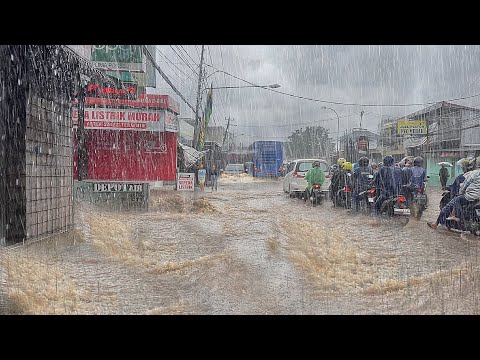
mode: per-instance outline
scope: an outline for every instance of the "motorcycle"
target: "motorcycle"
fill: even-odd
[[[411,208],[412,215],[419,221],[427,204],[428,200],[427,195],[420,189],[418,189],[417,192],[413,193],[412,203]]]
[[[460,231],[469,232],[474,235],[480,236],[480,200],[476,200],[468,203],[463,206],[463,213],[459,221],[447,220],[445,226],[450,230],[455,230]]]
[[[426,207],[428,202],[428,198],[426,194],[426,190],[427,182],[429,178],[429,176],[427,176],[427,180],[423,183],[423,187],[418,189],[412,190],[414,191],[411,195],[411,212],[414,217],[419,221]]]
[[[319,204],[321,203],[323,199],[323,195],[321,189],[321,185],[317,183],[314,183],[312,187],[310,197],[310,201],[314,206]]]
[[[335,194],[333,188],[332,183],[329,190],[330,197],[335,207],[343,207],[348,209],[351,208],[352,200],[352,187],[350,186],[351,180],[351,174],[347,172],[344,184],[339,186],[338,191],[337,189]]]
[[[360,209],[363,212],[371,213],[377,196],[376,190],[371,182],[372,178],[373,180],[373,175],[369,175],[368,177],[370,180],[369,188],[359,193],[358,194]]]
[[[410,216],[411,212],[410,208],[408,207],[407,200],[403,194],[391,196],[383,202],[380,209],[382,213],[388,215],[386,216],[393,217],[394,215],[405,216]]]

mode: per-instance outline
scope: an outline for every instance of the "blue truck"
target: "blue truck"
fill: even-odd
[[[253,177],[279,177],[283,176],[283,142],[279,141],[255,141],[253,144]]]

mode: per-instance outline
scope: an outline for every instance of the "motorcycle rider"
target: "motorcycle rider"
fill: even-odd
[[[404,179],[404,184],[406,184],[405,189],[406,194],[407,202],[408,203],[413,200],[413,194],[420,189],[423,193],[424,184],[426,177],[426,172],[423,166],[423,158],[419,156],[414,158],[413,165],[409,170],[403,170],[406,171]]]
[[[405,164],[403,168],[402,167],[403,178],[403,182],[404,184],[408,184],[409,181],[411,176],[412,176],[412,162],[410,159],[406,159],[408,160],[405,160]]]
[[[463,173],[457,176],[452,184],[446,187],[449,192],[450,190],[450,197],[452,198],[458,195],[460,189],[460,185],[465,181],[465,174],[468,172],[473,170],[471,166],[471,164],[470,160],[464,159],[461,164],[462,169]]]
[[[304,202],[306,202],[307,198],[310,198],[311,188],[312,190],[313,185],[317,183],[321,186],[322,186],[325,181],[325,175],[324,171],[320,168],[320,161],[316,160],[313,163],[312,168],[308,170],[306,174],[304,179],[307,181],[307,187],[305,191]]]
[[[358,194],[369,189],[370,182],[369,175],[373,175],[373,172],[369,165],[369,159],[366,157],[361,157],[358,161],[358,168],[354,169],[353,176],[353,188],[354,186],[353,194],[354,204],[353,209],[358,212],[361,199]]]
[[[337,168],[335,172],[334,170],[332,177],[331,176],[330,193],[330,197],[335,206],[336,204],[336,194],[338,190],[339,183],[342,183],[340,179],[344,180],[344,171],[343,166],[346,161],[344,158],[339,158],[337,162]]]
[[[461,184],[465,181],[465,174],[472,170],[470,163],[470,159],[464,159],[461,162],[462,172],[464,173],[458,175],[454,181],[451,185],[446,186],[446,193],[445,191],[440,202],[440,210],[447,205],[449,201],[459,194]]]
[[[352,169],[352,174],[354,174],[357,168],[360,166],[358,162],[356,162],[352,164],[353,170]]]
[[[343,165],[343,177],[340,177],[338,184],[337,191],[343,189],[345,186],[345,188],[349,188],[351,193],[353,186],[353,181],[352,177],[353,165],[352,163],[347,161]],[[348,204],[346,203],[345,202],[344,206],[350,209],[351,203]]]
[[[345,177],[344,180],[346,182],[342,183],[339,183],[340,186],[347,186],[352,187],[353,166],[353,164],[352,163],[347,161],[343,164],[343,168]]]
[[[459,192],[459,194],[449,201],[447,205],[442,209],[435,223],[427,222],[428,226],[436,230],[439,224],[445,225],[446,220],[450,220],[459,221],[462,215],[464,205],[468,204],[468,202],[480,199],[480,156],[475,159],[471,160],[466,167],[469,171],[464,174],[465,180],[461,186]]]
[[[390,197],[400,195],[403,183],[402,174],[402,170],[398,167],[394,167],[394,159],[391,155],[386,155],[383,160],[383,165],[377,173],[375,174],[374,183],[375,188],[378,189],[379,194],[376,200],[374,209],[376,215],[381,215],[381,207],[384,201]]]
[[[451,216],[447,220],[461,221],[460,220],[463,214],[463,206],[470,202],[480,199],[480,156],[472,161],[476,169],[471,171],[465,176],[465,180],[460,189],[459,194],[456,198]]]

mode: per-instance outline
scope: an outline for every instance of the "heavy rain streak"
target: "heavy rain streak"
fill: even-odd
[[[480,226],[480,46],[373,45],[329,46],[111,45],[1,45],[0,54],[0,314],[153,314],[480,314],[479,248]]]

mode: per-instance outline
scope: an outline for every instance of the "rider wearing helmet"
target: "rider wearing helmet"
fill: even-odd
[[[373,171],[369,166],[369,159],[366,157],[361,157],[358,161],[358,167],[354,170],[353,177],[353,183],[354,191],[353,189],[354,209],[358,212],[359,208],[360,199],[358,195],[363,191],[368,190],[370,182],[369,175],[373,175]]]
[[[348,188],[352,188],[351,179],[353,166],[351,162],[347,161],[343,163],[342,169],[339,172],[335,180],[335,183],[332,183],[332,188],[333,190],[331,194],[331,198],[333,202],[334,206],[337,206],[338,194],[339,190],[343,189],[344,187]],[[348,204],[343,204],[346,205]]]
[[[353,164],[350,162],[345,162],[343,165],[344,170],[347,171],[351,172],[353,168]]]
[[[386,155],[383,160],[383,165],[380,169],[375,175],[374,182],[375,187],[379,190],[379,195],[375,203],[375,212],[378,216],[381,212],[381,207],[384,201],[390,197],[398,195],[401,193],[403,184],[402,171],[399,167],[394,167],[394,159],[391,155]]]
[[[321,187],[325,181],[325,176],[324,172],[320,167],[320,161],[316,160],[312,163],[312,168],[308,170],[306,174],[304,179],[307,181],[307,187],[305,191],[304,202],[310,197],[310,193],[312,188],[315,183],[318,183]]]
[[[414,192],[419,191],[423,192],[425,180],[426,180],[426,172],[423,167],[423,158],[419,156],[414,158],[413,167],[409,168],[409,169],[404,177],[404,183],[406,186],[406,193],[407,201],[411,200]]]

